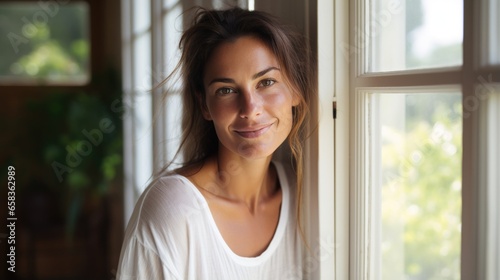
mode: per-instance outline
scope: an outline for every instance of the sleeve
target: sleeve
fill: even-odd
[[[125,242],[124,242],[120,258],[116,279],[121,280],[148,280],[152,279],[179,280],[181,279],[175,272],[168,269],[157,254],[153,250],[145,247],[137,238],[133,237]]]
[[[117,279],[132,280],[149,280],[153,279],[180,280],[184,278],[180,271],[186,266],[186,255],[185,250],[180,250],[187,244],[185,228],[186,228],[186,218],[184,208],[184,197],[189,197],[179,182],[173,179],[159,181],[146,189],[137,202],[126,229],[117,272]]]

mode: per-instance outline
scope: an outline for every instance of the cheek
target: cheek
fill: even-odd
[[[270,96],[266,101],[270,110],[272,110],[274,116],[278,118],[279,124],[277,127],[277,132],[288,133],[293,125],[292,100],[291,95],[283,94],[275,94],[277,95]]]
[[[208,115],[209,115],[212,121],[214,121],[215,125],[219,123],[225,123],[231,121],[234,117],[236,108],[234,102],[212,102],[208,101],[207,104]]]
[[[291,94],[287,92],[280,92],[282,93],[278,93],[270,95],[266,98],[265,103],[269,106],[267,107],[272,108],[280,115],[285,116],[290,115],[291,117],[293,103],[293,99]]]

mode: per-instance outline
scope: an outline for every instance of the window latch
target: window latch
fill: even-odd
[[[332,103],[332,109],[333,119],[336,119],[337,117],[337,103],[338,102],[334,101]]]

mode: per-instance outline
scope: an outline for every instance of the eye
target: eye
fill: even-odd
[[[223,87],[225,88],[220,88],[215,91],[216,95],[220,95],[221,96],[227,95],[232,93],[236,93],[237,92],[233,89],[228,87]]]
[[[261,81],[260,82],[258,86],[261,87],[267,87],[272,86],[275,82],[276,84],[276,81],[272,79],[265,79]]]

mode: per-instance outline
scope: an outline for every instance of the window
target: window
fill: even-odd
[[[337,0],[330,8],[325,1],[318,1],[319,11],[318,20],[319,53],[332,45],[334,70],[333,83],[331,72],[323,72],[320,59],[320,92],[322,83],[332,86],[334,94],[330,99],[337,107],[337,117],[333,126],[335,151],[335,212],[334,231],[337,245],[334,269],[326,269],[321,279],[366,279],[498,279],[500,275],[497,267],[500,258],[498,194],[499,175],[498,162],[498,122],[500,72],[498,30],[499,4],[495,0],[465,1]],[[320,26],[326,15],[333,16],[334,33],[332,42],[322,40],[321,36],[330,36]],[[337,73],[348,68],[350,74]],[[324,196],[320,186],[319,197]]]
[[[39,1],[37,2],[9,2],[0,4],[0,32],[7,40],[0,41],[0,47],[3,51],[0,55],[0,84],[12,84],[16,85],[29,84],[60,84],[80,85],[88,82],[90,77],[89,68],[90,54],[89,29],[89,8],[86,2],[77,2],[65,3],[61,1]]]

